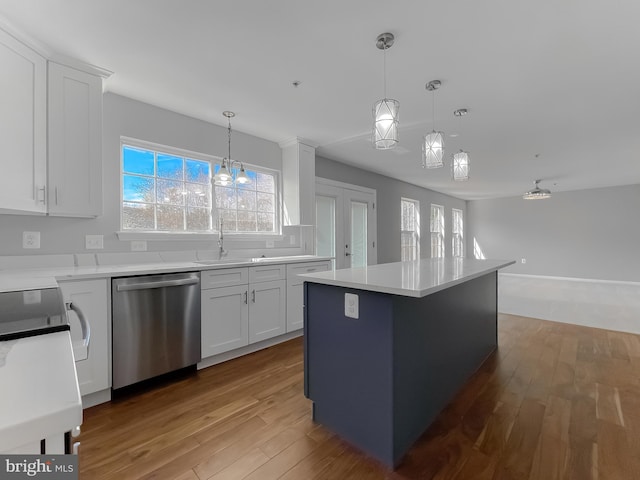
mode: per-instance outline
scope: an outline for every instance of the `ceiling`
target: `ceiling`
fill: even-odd
[[[0,0],[0,14],[9,24],[59,53],[115,72],[105,83],[106,90],[224,126],[223,110],[236,111],[233,128],[279,143],[300,136],[318,145],[317,154],[467,200],[520,195],[539,177],[542,188],[561,191],[640,183],[640,65],[638,61],[640,2],[592,0],[422,0],[393,2],[376,0],[323,1],[285,0]],[[393,150],[379,151],[371,148],[372,104],[383,96],[383,51],[375,47],[376,36],[386,31],[395,34],[395,44],[387,52],[387,96],[400,102],[400,144]],[[435,78],[443,83],[435,95],[435,128],[446,132],[446,168],[426,171],[420,167],[421,137],[432,129],[432,97],[424,85]],[[449,155],[463,149],[470,153],[472,178],[466,182],[452,182]],[[453,117],[454,109],[468,108],[467,117]]]

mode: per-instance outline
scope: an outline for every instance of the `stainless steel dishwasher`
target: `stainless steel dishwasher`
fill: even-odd
[[[139,276],[112,279],[112,333],[113,337],[112,364],[113,390],[166,373],[195,364],[201,360],[201,305],[200,274],[196,272]]]

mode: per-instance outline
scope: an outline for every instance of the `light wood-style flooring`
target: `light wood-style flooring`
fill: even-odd
[[[640,480],[640,336],[519,317],[499,315],[499,348],[479,369],[409,452],[401,466],[394,473],[340,440],[329,431],[311,421],[311,403],[303,395],[302,339],[297,339],[199,372],[191,377],[86,410],[82,428],[80,456],[80,479],[143,479],[216,480],[404,479],[543,480],[563,479]]]

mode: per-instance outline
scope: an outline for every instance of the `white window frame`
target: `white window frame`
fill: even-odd
[[[413,199],[402,197],[401,200],[401,261],[405,261],[418,260],[420,257],[420,202]],[[414,229],[410,229],[410,226],[404,225],[404,216],[403,211],[405,203],[412,205],[414,213],[413,220]],[[402,242],[406,236],[410,236],[412,244],[407,247],[411,250],[406,249]]]
[[[218,237],[216,208],[215,201],[215,192],[212,184],[212,230],[205,232],[183,231],[126,230],[122,229],[123,187],[123,145],[189,158],[201,161],[206,161],[210,163],[210,174],[214,176],[215,166],[222,163],[222,157],[215,156],[138,139],[122,136],[120,140],[120,159],[119,180],[120,186],[119,207],[119,231],[115,232],[119,240],[147,240],[178,241],[191,239],[196,240],[209,240]],[[275,229],[274,233],[262,232],[224,232],[226,236],[238,240],[274,240],[283,239],[282,228],[282,187],[281,172],[272,169],[243,162],[245,169],[273,175],[275,184]]]
[[[464,212],[460,209],[452,208],[452,256],[462,258],[465,256],[464,241]]]
[[[431,258],[445,258],[445,227],[444,206],[435,204],[431,204],[430,212],[431,252]]]

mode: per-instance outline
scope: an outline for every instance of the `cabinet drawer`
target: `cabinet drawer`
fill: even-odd
[[[284,264],[279,264],[277,265],[264,265],[252,267],[249,267],[249,282],[260,282],[276,280],[284,280],[286,275],[286,270]]]
[[[303,280],[297,277],[297,275],[309,273],[329,271],[331,268],[331,261],[321,261],[317,262],[307,262],[287,265],[287,280],[288,284],[292,284],[303,283]]]
[[[248,283],[248,268],[244,267],[242,268],[232,268],[226,269],[206,270],[201,272],[201,289],[206,289],[230,286],[239,285]]]

